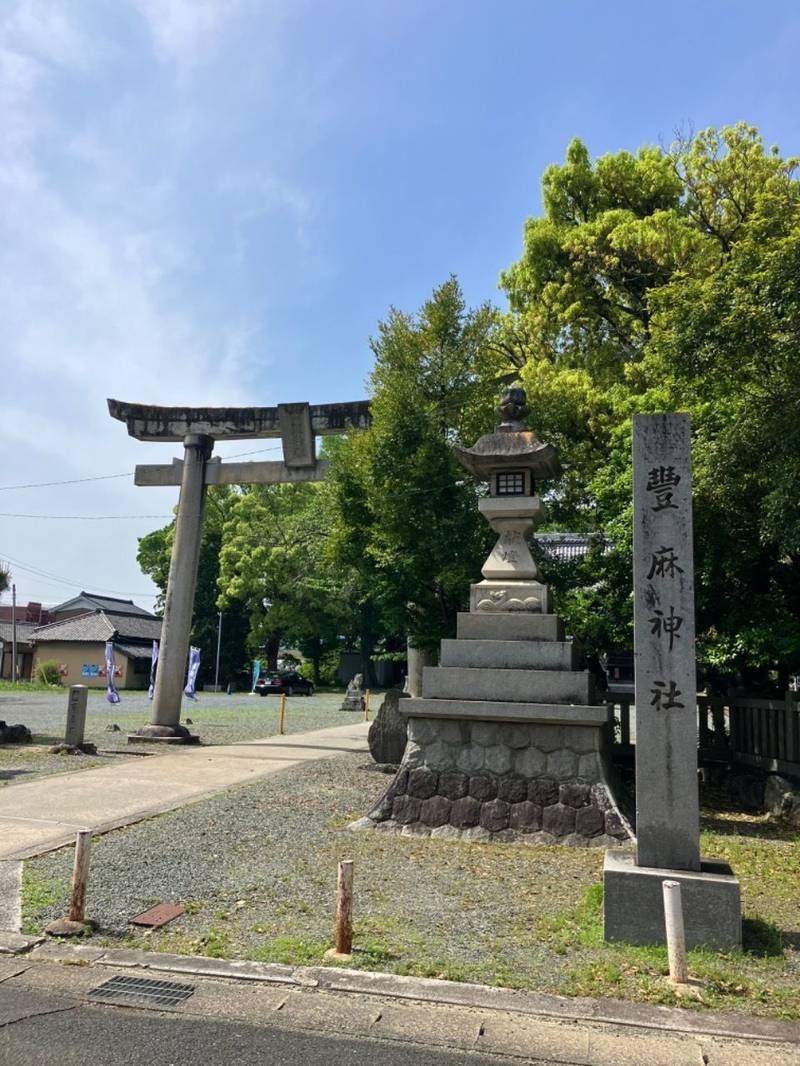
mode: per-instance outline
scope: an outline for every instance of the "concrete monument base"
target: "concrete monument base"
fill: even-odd
[[[149,724],[142,727],[134,733],[128,735],[128,744],[139,743],[170,744],[196,744],[200,742],[200,738],[196,735],[191,734],[187,728],[181,725],[171,726],[162,726]]]
[[[534,580],[513,580],[508,578],[501,580],[486,580],[470,585],[470,611],[474,613],[479,612],[516,611],[550,613],[552,609],[552,597],[548,587]]]
[[[49,936],[58,937],[74,937],[88,935],[92,933],[96,928],[96,924],[91,921],[75,921],[65,917],[55,920],[46,927],[45,931]]]
[[[686,946],[690,949],[703,946],[724,950],[739,947],[742,939],[740,886],[729,865],[721,861],[701,860],[700,872],[637,866],[632,852],[610,851],[605,854],[604,871],[604,934],[607,941],[640,945],[665,944],[665,924],[661,882],[668,879],[680,882],[684,916]]]

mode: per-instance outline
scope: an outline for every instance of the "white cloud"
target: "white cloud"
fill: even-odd
[[[271,214],[284,214],[291,218],[295,236],[299,244],[308,246],[309,228],[316,215],[316,207],[306,192],[274,175],[250,170],[236,169],[223,174],[218,183],[219,191],[233,202],[236,224],[242,231],[257,218]]]
[[[162,60],[175,63],[182,67],[191,67],[203,61],[214,48],[224,27],[237,16],[243,5],[237,0],[133,0],[134,6],[144,19],[158,54]]]
[[[3,27],[6,40],[10,48],[17,48],[48,64],[73,70],[87,70],[100,56],[99,42],[75,16],[75,9],[47,0],[19,0],[9,5]]]
[[[177,448],[136,442],[107,413],[106,398],[169,404],[244,404],[276,402],[262,380],[269,361],[269,327],[246,272],[256,260],[264,276],[280,272],[282,248],[264,256],[262,220],[309,264],[319,255],[311,238],[318,202],[292,182],[290,164],[275,147],[273,158],[238,158],[230,125],[244,112],[224,97],[224,78],[240,62],[222,47],[251,0],[132,0],[128,3],[65,5],[52,0],[7,0],[0,8],[0,259],[0,319],[3,323],[0,411],[0,453],[4,458],[0,485],[55,481],[132,470],[136,463],[167,461]],[[134,522],[37,522],[0,518],[0,554],[91,585],[140,594],[149,584],[135,565],[136,539],[157,524],[151,519]],[[169,514],[178,494],[172,489],[140,489],[124,479],[0,494],[0,514]],[[262,60],[278,39],[274,32],[251,65],[252,83],[242,78],[244,97],[281,99],[280,92],[269,93],[270,79],[281,78]],[[53,601],[71,590],[19,570],[20,595]],[[258,11],[260,28],[275,27],[283,17],[279,0]],[[246,450],[234,442],[217,450],[223,454]],[[153,44],[142,47],[140,17]],[[248,296],[240,296],[239,278],[250,284]],[[229,65],[224,74],[211,61],[219,57]]]
[[[145,104],[134,101],[140,126],[120,134],[120,114],[132,104],[112,96],[78,116],[59,107],[61,82],[104,62],[108,50],[99,33],[87,36],[57,5],[21,1],[0,17],[0,123],[4,131],[0,152],[0,269],[6,281],[0,294],[0,316],[4,324],[0,450],[5,456],[2,485],[76,478],[131,469],[136,462],[164,461],[175,447],[144,446],[127,437],[124,427],[108,418],[106,396],[156,403],[245,403],[254,401],[250,343],[260,327],[238,309],[208,308],[191,287],[200,267],[197,234],[180,216],[181,191],[171,175],[171,160],[153,159]],[[0,520],[0,554],[98,586],[140,593],[150,585],[135,565],[136,538],[157,524],[150,519],[129,523]],[[37,491],[0,493],[0,513],[169,514],[176,493],[138,489],[125,479]],[[223,5],[163,3],[148,5],[154,21],[157,9],[166,11],[161,43],[176,55],[199,49],[219,24]],[[18,571],[21,594],[53,600],[68,595],[70,589]],[[166,99],[157,118],[179,127],[186,101]]]

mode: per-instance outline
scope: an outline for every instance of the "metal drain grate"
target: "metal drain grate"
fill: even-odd
[[[135,1004],[150,1006],[170,1007],[178,1005],[192,995],[196,986],[187,984],[128,976],[116,976],[89,992],[88,998],[93,1000],[122,1002],[127,1005]]]

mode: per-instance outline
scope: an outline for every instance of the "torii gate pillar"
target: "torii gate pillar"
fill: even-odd
[[[186,670],[193,614],[206,494],[206,463],[213,449],[213,438],[200,434],[189,434],[184,441],[184,459],[174,539],[166,593],[151,723],[142,729],[143,735],[190,738],[188,728],[179,724],[184,674]]]
[[[141,440],[183,442],[184,458],[167,465],[136,466],[135,483],[142,485],[181,485],[165,603],[151,721],[129,739],[184,743],[195,740],[180,722],[183,687],[187,666],[207,485],[212,484],[282,483],[323,480],[328,465],[316,460],[315,435],[347,432],[371,424],[368,401],[331,405],[288,404],[270,408],[167,408],[130,404],[108,399],[109,414],[127,424],[129,434]],[[211,457],[215,439],[248,440],[279,436],[283,442],[284,462],[223,463]]]

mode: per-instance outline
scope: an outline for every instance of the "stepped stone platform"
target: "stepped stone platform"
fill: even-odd
[[[633,835],[614,798],[605,755],[610,724],[608,707],[595,704],[591,674],[577,668],[580,657],[576,644],[564,640],[561,623],[555,615],[515,611],[481,611],[458,615],[458,639],[442,641],[440,666],[424,669],[422,697],[402,701],[398,710],[407,718],[408,742],[400,769],[384,796],[354,828],[376,828],[385,832],[479,841],[511,841],[605,847],[629,840]]]

